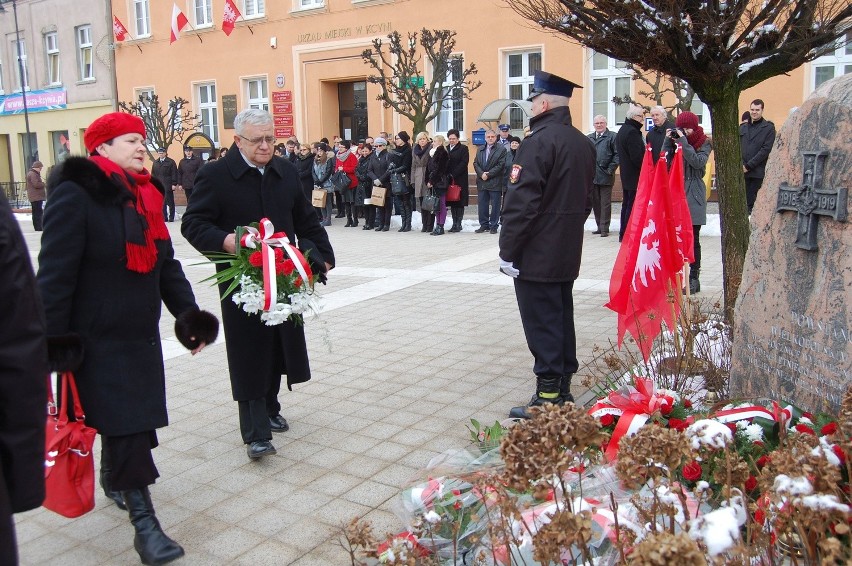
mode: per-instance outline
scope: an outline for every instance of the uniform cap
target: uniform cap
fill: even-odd
[[[141,118],[124,112],[113,112],[104,115],[95,120],[85,131],[84,136],[84,141],[87,151],[92,152],[100,145],[122,135],[132,133],[138,133],[144,138],[146,135],[145,127]]]
[[[573,93],[574,88],[581,88],[583,87],[568,80],[553,74],[542,71],[536,71],[534,77],[534,84],[527,101],[531,101],[537,96],[541,94],[550,94],[560,96],[571,97]]]
[[[510,130],[510,126],[507,124],[500,124],[498,127],[499,130],[505,132],[506,132]]]

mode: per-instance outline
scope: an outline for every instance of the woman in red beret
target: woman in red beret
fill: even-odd
[[[48,350],[52,371],[74,371],[87,423],[97,429],[102,439],[100,482],[106,495],[122,509],[127,509],[136,531],[134,545],[144,564],[165,564],[185,554],[182,547],[163,533],[155,514],[148,488],[159,475],[151,452],[158,444],[156,429],[167,425],[164,366],[159,329],[162,302],[176,318],[175,335],[194,354],[216,339],[219,327],[216,317],[198,308],[190,285],[177,261],[162,212],[164,190],[144,166],[146,134],[141,118],[117,111],[95,120],[83,134],[89,158],[69,158],[54,170],[48,180],[49,203],[45,211],[38,280],[47,318]]]

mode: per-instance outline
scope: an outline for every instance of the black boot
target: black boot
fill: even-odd
[[[562,378],[558,377],[553,378],[537,377],[537,389],[531,400],[527,405],[523,406],[514,407],[510,410],[509,417],[514,418],[527,419],[531,416],[528,411],[528,407],[541,406],[547,403],[555,403],[561,405],[562,401],[560,394],[560,389]]]
[[[453,225],[449,232],[462,232],[463,209],[457,208],[452,208],[451,210]]]
[[[421,217],[422,225],[421,232],[427,232],[431,231],[429,228],[429,223],[430,213],[426,211],[421,210]]]
[[[571,384],[572,378],[572,374],[562,377],[560,383],[560,398],[563,403],[571,402],[572,403],[574,402],[574,398],[570,391]]]
[[[356,227],[359,226],[359,217],[362,215],[359,209],[363,207],[361,207],[354,205],[353,206],[354,210],[353,211],[353,216],[352,227]]]
[[[428,229],[427,231],[431,233],[434,229],[435,226],[436,216],[434,213],[429,213],[428,224]]]
[[[691,296],[700,292],[699,273],[699,268],[695,267],[691,267],[690,271],[689,280],[689,287]]]
[[[165,564],[184,556],[184,549],[164,533],[155,515],[148,488],[142,489],[123,491],[121,493],[129,511],[130,520],[135,529],[134,547],[139,555],[143,564],[155,566]]]
[[[401,219],[402,225],[399,232],[407,232],[411,230],[412,210],[410,201],[408,197],[404,195],[401,199],[402,205],[402,212]]]
[[[439,223],[438,225],[437,223],[432,233],[432,235],[442,235],[445,233],[444,229],[444,225]]]
[[[111,489],[112,459],[110,453],[106,448],[102,447],[101,456],[101,464],[99,478],[99,482],[105,494],[109,499],[113,500],[118,507],[122,510],[127,510],[126,506],[120,492]]]

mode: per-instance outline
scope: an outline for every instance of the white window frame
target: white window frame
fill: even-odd
[[[244,91],[246,99],[245,107],[248,108],[262,109],[268,111],[270,110],[270,104],[268,82],[268,77],[264,76],[250,77],[244,79]],[[252,83],[258,83],[258,94],[265,94],[265,96],[251,97]]]
[[[135,39],[151,37],[150,8],[150,0],[132,0],[132,10],[130,11],[133,15],[135,34]]]
[[[213,142],[215,147],[219,147],[218,114],[218,101],[215,81],[209,82],[195,83],[195,94],[197,102],[196,107],[200,118],[199,131],[207,135]],[[206,91],[208,98],[206,102],[203,99],[203,93]],[[212,95],[212,102],[210,99]]]
[[[310,10],[317,9],[325,7],[325,0],[295,0],[295,11],[304,10]]]
[[[506,89],[506,98],[518,101],[524,101],[529,97],[534,83],[534,71],[543,68],[543,47],[537,47],[520,50],[505,51],[503,55],[504,59],[503,63]],[[520,107],[514,106],[508,109],[508,122],[514,130],[522,129],[528,125],[529,118]],[[512,57],[521,56],[521,74],[515,77],[511,76],[511,65]],[[512,91],[520,91],[520,97],[512,97]],[[537,55],[537,66],[535,63],[536,59]]]
[[[433,120],[433,131],[446,137],[446,132],[450,129],[456,128],[460,132],[464,131],[465,109],[463,91],[460,91],[452,98],[445,100],[438,114]],[[452,75],[454,71],[463,72],[464,68],[464,55],[461,53],[454,53],[450,56],[453,60],[443,83],[440,85],[441,91],[450,87],[455,81]],[[454,119],[456,115],[460,115],[459,123],[457,126]]]
[[[848,73],[852,73],[852,30],[846,32],[845,36],[838,39],[833,51],[816,59],[811,62],[810,83],[810,93],[824,82]],[[817,85],[817,73],[821,70],[826,70],[831,69],[832,73],[832,77],[824,79]]]
[[[587,50],[589,57],[589,63],[588,67],[590,75],[588,94],[591,111],[589,118],[589,129],[593,129],[593,117],[600,114],[607,117],[607,123],[617,127],[624,123],[628,105],[617,105],[612,102],[613,96],[624,96],[633,93],[633,84],[632,75],[625,67],[626,63],[598,53],[599,57],[606,57],[606,64],[604,68],[595,69],[595,57],[596,53],[592,50]],[[606,84],[606,97],[607,111],[603,112],[597,104],[601,104],[604,100],[596,100],[595,96],[598,84]]]
[[[17,87],[16,92],[27,90],[31,90],[29,82],[29,74],[27,64],[27,57],[26,42],[23,38],[19,40],[15,39],[11,40],[12,48],[12,52],[14,57],[13,62],[15,66],[14,72],[15,80]],[[21,78],[20,65],[23,65],[23,86],[21,83]]]
[[[243,4],[241,12],[244,20],[265,17],[265,6],[266,0],[243,0],[242,4]]]
[[[95,80],[94,53],[92,38],[92,30],[90,24],[75,27],[75,40],[77,45],[78,77],[81,82]]]
[[[140,97],[146,95],[147,95],[150,100],[150,97],[155,94],[155,89],[152,87],[135,87],[133,93],[134,91],[134,102],[140,102]],[[149,149],[154,149],[150,137],[147,139],[148,143],[147,144]]]
[[[712,132],[712,121],[711,121],[709,108],[695,93],[690,110],[692,112],[698,117],[700,125],[706,134]]]
[[[192,10],[195,28],[207,28],[213,26],[213,15],[212,11],[213,0],[192,0]],[[199,19],[199,15],[203,16]]]
[[[46,82],[48,86],[56,86],[61,85],[61,64],[59,45],[57,32],[49,32],[44,35],[45,52],[46,74]]]

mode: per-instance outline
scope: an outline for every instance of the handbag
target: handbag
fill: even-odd
[[[48,410],[46,432],[45,483],[46,496],[42,506],[67,518],[74,518],[82,515],[93,509],[95,504],[94,477],[94,459],[92,449],[97,431],[93,428],[85,425],[85,416],[80,402],[75,380],[71,372],[61,372],[60,403],[58,407],[53,398],[52,385],[48,376]],[[69,390],[74,412],[74,420],[69,422],[68,408]]]
[[[461,186],[456,183],[453,177],[448,187],[446,198],[447,202],[455,202],[461,200]]]
[[[323,208],[326,206],[327,192],[325,189],[313,189],[312,192],[312,206],[319,208]]]
[[[423,197],[421,205],[421,209],[432,213],[436,213],[440,208],[440,198],[429,188],[429,193]]]
[[[331,175],[330,181],[335,190],[336,191],[340,192],[348,188],[351,184],[351,180],[348,174],[344,171],[336,171]]]
[[[387,191],[389,190],[385,187],[379,186],[375,186],[372,188],[372,192],[369,204],[374,206],[381,207],[385,206]],[[364,204],[367,204],[366,200]]]
[[[408,192],[408,176],[404,173],[391,173],[390,178],[392,194],[396,195],[402,195]]]

